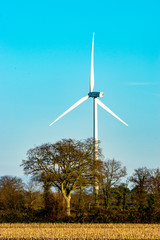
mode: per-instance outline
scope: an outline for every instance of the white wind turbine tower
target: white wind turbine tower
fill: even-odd
[[[93,91],[94,85],[94,60],[93,62],[94,56],[93,58],[94,50],[94,32],[93,34],[92,46],[91,63],[90,82],[90,91],[87,96],[86,96],[82,98],[73,105],[55,120],[48,126],[50,126],[52,125],[65,115],[71,111],[89,98],[92,97],[94,102],[93,107],[93,130],[94,148],[94,152],[95,152],[94,156],[94,160],[97,161],[98,159],[98,137],[97,118],[97,104],[100,106],[116,118],[120,121],[127,126],[128,126],[125,122],[114,113],[97,98],[103,96],[103,92],[97,92]],[[99,188],[98,181],[99,180],[95,179],[94,189],[96,202],[98,202],[98,196]]]

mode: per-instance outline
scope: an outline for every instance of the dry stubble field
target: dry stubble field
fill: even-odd
[[[35,223],[33,224],[0,224],[0,239],[33,239],[90,239],[160,239],[160,224],[49,224],[51,223],[45,224],[41,224]]]

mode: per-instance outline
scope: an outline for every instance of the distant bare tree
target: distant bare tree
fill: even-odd
[[[148,202],[148,194],[151,190],[151,178],[152,172],[151,170],[146,168],[147,167],[143,167],[141,168],[135,169],[133,174],[130,178],[130,182],[132,182],[133,190],[132,190],[134,194],[135,197],[134,198],[140,210],[147,206]]]
[[[127,172],[126,171],[126,167],[122,167],[121,162],[117,161],[113,159],[114,160],[109,160],[105,162],[103,162],[103,166],[101,176],[101,185],[103,193],[104,200],[105,206],[105,208],[107,208],[109,207],[110,199],[111,189],[112,187],[116,187],[120,182],[123,177],[126,176]]]
[[[21,179],[16,177],[8,176],[2,176],[0,179],[0,205],[2,209],[9,210],[20,210],[22,207],[23,209],[24,201],[24,196],[23,187],[24,187]]]
[[[43,207],[43,198],[41,193],[39,189],[38,191],[37,185],[38,184],[33,181],[29,181],[29,182],[25,184],[25,204],[26,210],[27,208],[29,212],[30,211],[36,210]]]
[[[152,172],[151,182],[152,190],[154,196],[154,200],[155,210],[156,212],[160,212],[160,170],[158,167],[156,170],[155,168]]]

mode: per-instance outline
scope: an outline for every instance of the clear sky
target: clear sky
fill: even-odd
[[[93,103],[91,98],[49,128],[49,124],[53,121],[69,107],[89,92],[89,84],[92,36],[95,31],[95,90],[104,92],[104,97],[100,100],[126,122],[130,125],[127,127],[102,109],[98,107],[98,133],[105,158],[114,158],[127,167],[130,176],[136,168],[145,166],[149,168],[155,168],[160,167],[160,33],[160,0],[138,0],[130,1],[126,0],[82,1],[50,1],[32,1],[8,0],[1,1],[0,12],[0,176],[4,175],[23,176],[23,170],[20,166],[22,159],[26,159],[26,151],[43,143],[51,142],[53,143],[64,138],[84,139],[92,136]]]

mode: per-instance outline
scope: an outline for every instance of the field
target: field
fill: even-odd
[[[19,239],[48,239],[160,239],[160,224],[49,224],[39,224],[35,223],[33,224],[0,224],[0,239],[12,239],[10,238]]]

